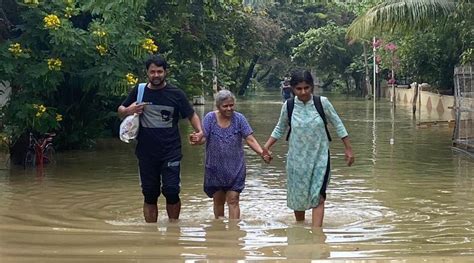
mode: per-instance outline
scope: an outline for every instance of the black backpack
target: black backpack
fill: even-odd
[[[313,99],[315,107],[317,111],[323,120],[325,127],[326,133],[329,141],[332,141],[329,131],[327,127],[327,121],[325,113],[322,106],[321,97],[319,96],[313,96]],[[291,119],[294,107],[294,98],[292,98],[287,100],[287,110],[288,118],[289,130],[286,139],[288,141],[291,131]]]

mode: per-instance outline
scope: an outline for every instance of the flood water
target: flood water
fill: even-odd
[[[159,201],[159,223],[145,224],[142,215],[142,201],[133,146],[114,139],[101,141],[95,151],[76,151],[57,154],[57,166],[47,168],[42,174],[33,169],[14,167],[0,169],[0,262],[140,262],[265,260],[283,261],[288,259],[349,261],[354,262],[474,262],[474,159],[451,150],[452,128],[443,125],[419,129],[410,114],[411,108],[398,106],[393,115],[389,102],[383,100],[378,103],[374,112],[373,102],[362,99],[328,95],[349,130],[356,158],[356,164],[351,168],[344,165],[343,145],[332,131],[332,176],[328,191],[323,229],[311,229],[309,210],[305,224],[295,224],[293,212],[286,207],[286,177],[284,169],[286,142],[280,140],[274,147],[274,161],[267,166],[247,147],[247,185],[241,196],[241,221],[213,220],[212,201],[202,192],[203,172],[203,146],[192,147],[184,142],[183,148],[184,156],[182,167],[182,209],[179,223],[168,223],[162,197]],[[261,95],[257,98],[237,100],[237,109],[247,117],[255,132],[256,138],[263,144],[271,132],[279,115],[281,104],[278,97]],[[200,115],[213,109],[210,102],[205,106],[195,106]],[[183,122],[181,128],[184,135],[190,132],[189,123]]]

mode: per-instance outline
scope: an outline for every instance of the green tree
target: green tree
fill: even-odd
[[[141,75],[143,59],[150,53],[156,52],[157,47],[146,30],[146,23],[140,14],[144,13],[145,7],[144,2],[138,0],[122,1],[72,1],[53,0],[48,2],[28,1],[17,2],[10,16],[16,17],[17,24],[13,24],[9,30],[9,38],[0,45],[0,54],[2,61],[0,68],[0,75],[11,84],[12,92],[9,102],[2,110],[5,115],[3,122],[5,131],[13,144],[23,134],[30,132],[44,133],[46,125],[31,125],[30,118],[34,119],[36,124],[51,122],[43,115],[37,117],[33,105],[41,105],[48,109],[53,109],[63,116],[60,125],[49,125],[50,129],[59,131],[58,141],[61,148],[73,148],[90,145],[104,130],[105,123],[115,118],[116,96],[125,94],[131,86],[138,81],[137,76]],[[33,115],[20,117],[18,112]]]
[[[474,23],[472,19],[472,11],[473,5],[467,1],[415,0],[387,0],[376,5],[354,20],[347,32],[347,37],[354,41],[377,35],[386,38],[393,38],[398,35],[398,41],[401,46],[401,69],[411,68],[405,72],[417,72],[418,76],[413,76],[415,81],[428,81],[433,85],[443,88],[453,88],[452,73],[455,65],[460,62],[465,63],[472,61],[474,32],[472,30]]]
[[[345,36],[346,28],[330,23],[328,25],[315,29],[311,29],[304,33],[302,33],[297,36],[299,44],[293,50],[293,58],[301,64],[308,64],[318,72],[323,79],[324,86],[329,86],[339,79],[343,79],[346,84],[347,90],[349,90],[349,76],[353,75],[352,77],[357,80],[358,85],[360,84],[361,74],[360,70],[353,68],[349,68],[353,61],[353,56],[352,52],[355,48],[347,45],[345,41]]]

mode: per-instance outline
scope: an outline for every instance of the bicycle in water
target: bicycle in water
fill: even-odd
[[[24,163],[24,167],[41,167],[45,164],[55,164],[54,154],[55,156],[55,150],[53,146],[53,138],[57,135],[54,133],[46,133],[40,136],[41,137],[36,137],[31,131],[29,137],[29,142],[25,157]]]

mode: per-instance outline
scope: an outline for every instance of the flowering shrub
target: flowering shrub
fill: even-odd
[[[53,107],[48,107],[40,103],[29,103],[23,99],[12,101],[10,100],[8,110],[4,112],[5,116],[4,116],[6,123],[4,123],[4,129],[1,136],[2,142],[10,146],[15,143],[18,138],[25,133],[32,132],[36,134],[42,134],[56,130],[62,126],[60,124],[63,120],[63,116]],[[24,104],[19,105],[18,101],[24,102]]]
[[[129,92],[130,86],[138,83],[138,74],[143,72],[143,62],[148,55],[159,50],[153,39],[147,39],[144,21],[140,18],[145,12],[146,1],[108,1],[104,0],[92,1],[58,0],[45,1],[29,0],[17,1],[18,29],[18,33],[0,43],[0,81],[7,81],[12,90],[9,102],[1,109],[2,117],[0,129],[9,143],[13,145],[18,138],[32,132],[40,134],[55,131],[59,133],[56,140],[58,148],[66,148],[89,147],[95,138],[104,133],[104,126],[116,119],[116,101],[118,97]]]

